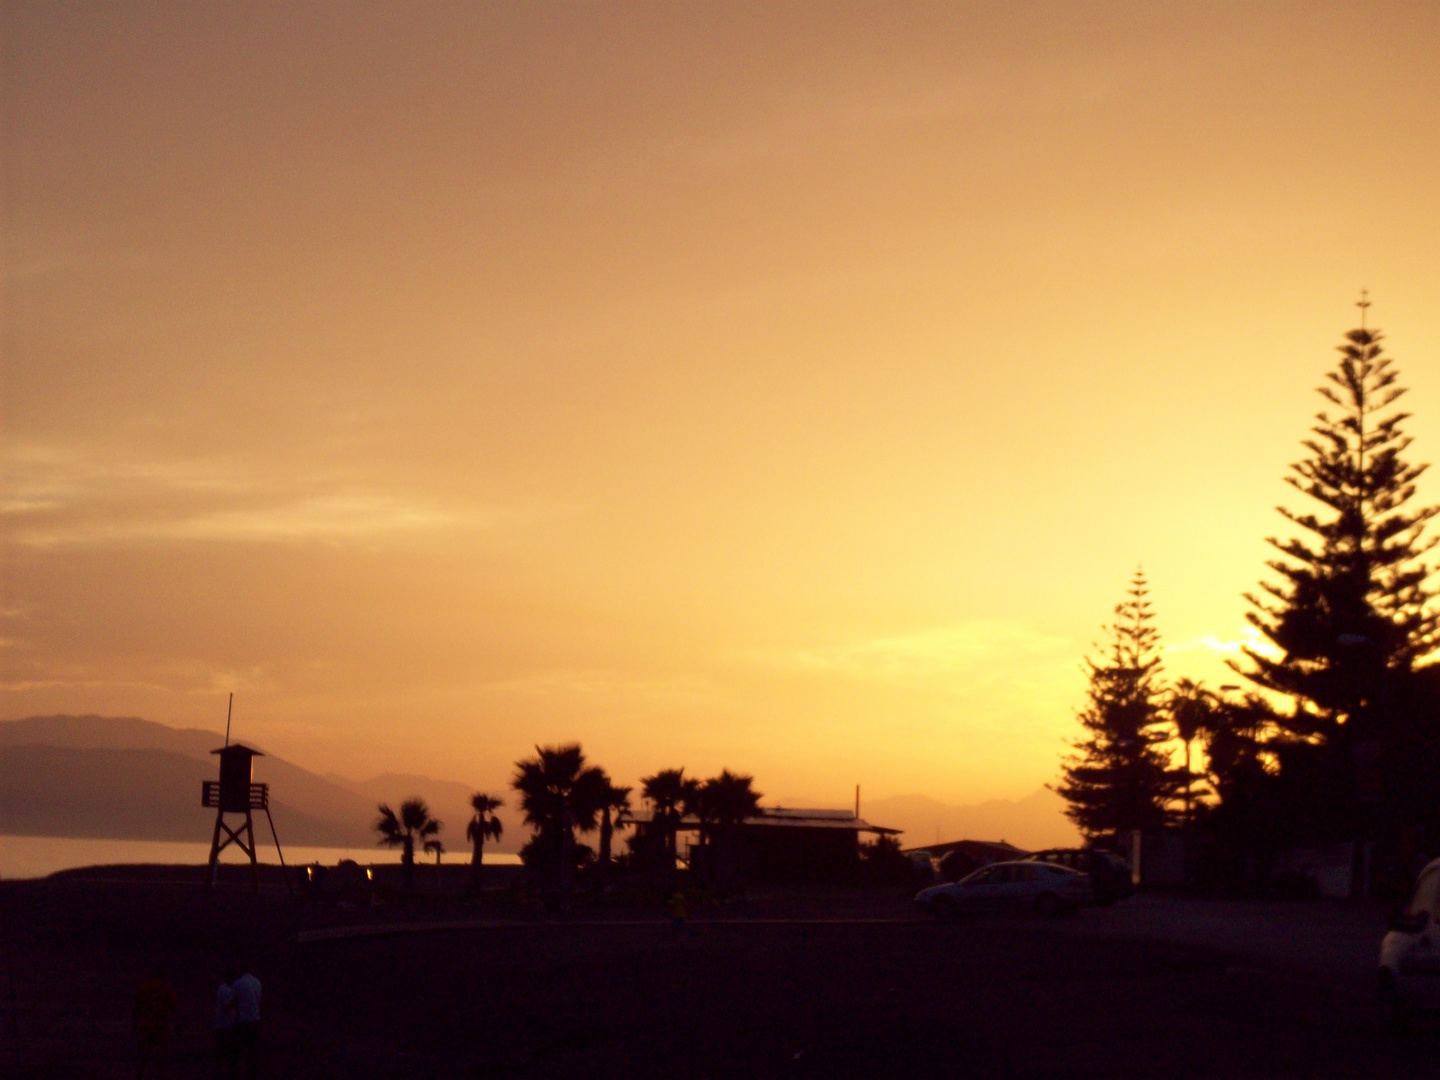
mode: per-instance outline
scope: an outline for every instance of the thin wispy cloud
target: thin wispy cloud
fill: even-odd
[[[458,529],[487,531],[520,525],[556,511],[556,507],[491,505],[444,501],[378,489],[351,477],[280,478],[249,472],[234,463],[213,461],[102,461],[77,453],[28,446],[7,455],[4,498],[0,498],[0,516],[13,543],[35,548],[81,545],[205,542],[275,543],[308,540],[337,541],[423,535]]]
[[[707,675],[694,673],[661,674],[597,668],[546,671],[487,683],[481,689],[488,693],[542,697],[577,697],[621,701],[641,701],[671,704],[697,704],[705,701],[715,693],[715,680]]]
[[[1069,673],[1075,666],[1076,648],[1071,640],[1034,631],[1017,624],[997,621],[981,621],[955,624],[902,635],[885,636],[824,648],[800,650],[771,657],[773,661],[804,670],[840,673],[862,678],[901,679],[915,676],[965,673],[967,677],[1008,678],[1014,671],[1040,668]]]

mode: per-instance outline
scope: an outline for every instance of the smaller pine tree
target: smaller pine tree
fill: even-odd
[[[1154,625],[1145,576],[1138,569],[1124,601],[1115,607],[1115,623],[1105,628],[1110,639],[1098,659],[1085,659],[1090,678],[1087,705],[1076,716],[1087,734],[1073,743],[1074,752],[1063,764],[1063,780],[1053,788],[1068,801],[1067,815],[1089,840],[1111,840],[1121,831],[1162,827],[1169,818],[1168,808],[1184,784],[1184,771],[1171,767],[1168,754],[1159,747],[1170,739],[1164,711],[1164,692],[1160,680],[1159,635]]]

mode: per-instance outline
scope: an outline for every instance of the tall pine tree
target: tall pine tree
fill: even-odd
[[[1383,741],[1414,664],[1436,650],[1440,616],[1433,610],[1424,553],[1434,544],[1423,539],[1425,524],[1440,511],[1440,507],[1408,508],[1425,465],[1411,465],[1401,456],[1412,441],[1400,429],[1409,414],[1391,409],[1404,392],[1389,358],[1382,355],[1381,334],[1363,326],[1368,301],[1361,299],[1362,327],[1348,332],[1337,367],[1317,391],[1337,411],[1320,411],[1312,438],[1302,442],[1311,455],[1292,466],[1286,481],[1325,508],[1319,514],[1278,511],[1308,537],[1268,541],[1284,556],[1266,563],[1279,580],[1260,584],[1264,595],[1246,594],[1252,609],[1246,617],[1274,647],[1277,657],[1246,648],[1247,662],[1230,666],[1259,686],[1288,698],[1293,706],[1277,720],[1291,737],[1319,744]]]
[[[1087,705],[1076,716],[1087,734],[1073,744],[1075,752],[1063,763],[1063,779],[1054,789],[1070,803],[1065,812],[1090,840],[1107,840],[1124,830],[1157,828],[1168,822],[1168,807],[1184,783],[1183,771],[1170,766],[1168,753],[1159,748],[1171,738],[1164,711],[1164,692],[1160,682],[1159,641],[1143,572],[1137,571],[1124,601],[1115,607],[1115,622],[1106,628],[1110,639],[1098,659],[1086,659],[1090,680]]]

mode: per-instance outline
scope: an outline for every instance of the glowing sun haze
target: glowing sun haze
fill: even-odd
[[[872,796],[920,792],[952,803],[1025,795],[1053,777],[1085,685],[1080,663],[1139,563],[1150,577],[1169,671],[1221,683],[1272,534],[1288,531],[1272,507],[1301,500],[1282,484],[1362,285],[1403,375],[1418,461],[1440,457],[1440,6],[1428,4],[407,5],[6,4],[3,8],[4,325],[3,716],[88,711],[217,728],[232,688],[242,735],[320,772],[414,771],[495,787],[534,743],[576,739],[622,783],[662,767],[751,772],[766,795],[845,805],[856,781]]]

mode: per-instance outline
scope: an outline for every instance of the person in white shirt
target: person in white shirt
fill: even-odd
[[[258,1076],[258,1047],[260,1020],[261,983],[249,970],[248,965],[241,965],[241,976],[232,983],[236,1004],[236,1020],[235,1029],[238,1051],[245,1059],[247,1080],[255,1080]]]
[[[223,980],[217,988],[215,1018],[214,1022],[217,1060],[217,1074],[232,1080],[236,1078],[238,1071],[239,1050],[236,1033],[237,1009],[236,994],[232,985],[239,973],[234,967],[226,970]]]

